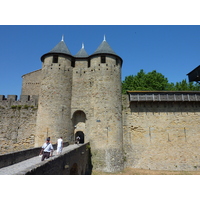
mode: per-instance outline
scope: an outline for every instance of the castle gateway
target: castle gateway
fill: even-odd
[[[38,103],[38,107],[35,131],[35,146],[39,146],[43,143],[48,131],[48,136],[55,142],[58,137],[62,136],[65,141],[74,142],[74,138],[79,134],[82,142],[90,142],[91,147],[93,154],[93,164],[94,168],[105,171],[118,171],[123,169],[123,155],[122,113],[121,77],[122,60],[112,49],[104,38],[104,40],[93,54],[89,56],[86,51],[83,44],[79,52],[73,57],[63,39],[49,52],[45,54],[41,57],[42,65],[42,69],[38,71],[27,74],[23,76],[22,95],[39,96]],[[36,81],[35,85],[32,81]]]
[[[126,96],[121,94],[121,76],[122,58],[115,53],[105,39],[92,55],[88,55],[83,45],[76,55],[72,55],[69,50],[63,39],[49,52],[41,56],[42,68],[36,71],[23,75],[22,91],[19,101],[15,95],[8,95],[6,99],[4,95],[0,95],[0,132],[0,142],[1,154],[24,149],[41,146],[47,136],[51,138],[52,143],[56,143],[57,139],[62,136],[64,140],[74,144],[76,135],[81,137],[81,143],[90,142],[92,155],[92,164],[94,169],[109,172],[119,171],[126,167],[163,170],[196,170],[200,167],[199,163],[200,157],[199,141],[200,141],[199,125],[200,109],[200,92],[158,92],[128,91]]]

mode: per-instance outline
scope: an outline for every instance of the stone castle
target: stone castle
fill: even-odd
[[[75,137],[79,135],[81,139],[80,143],[90,142],[93,168],[97,170],[109,172],[119,171],[126,167],[163,170],[199,170],[200,151],[199,147],[200,135],[199,131],[200,103],[200,92],[171,92],[127,91],[127,95],[121,95],[121,78],[122,58],[116,54],[107,42],[105,38],[100,45],[92,55],[88,55],[83,45],[76,55],[72,55],[69,50],[63,39],[50,51],[41,57],[42,64],[42,68],[36,71],[23,75],[22,90],[19,101],[16,95],[0,96],[0,154],[41,146],[47,137],[51,137],[52,143],[56,143],[57,139],[62,136],[64,140],[74,144]]]

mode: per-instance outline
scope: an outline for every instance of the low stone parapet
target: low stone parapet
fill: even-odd
[[[4,154],[5,155],[0,155],[0,168],[6,167],[10,165],[12,165],[25,160],[33,157],[39,155],[40,151],[41,151],[41,147],[36,147],[38,148],[33,148],[25,150],[12,153]],[[69,145],[69,143],[68,142],[64,142],[63,145],[65,147]],[[56,149],[56,144],[53,145],[54,149]]]
[[[85,144],[76,145],[71,145],[64,149],[61,155],[53,157],[41,162],[40,163],[30,167],[25,170],[18,173],[15,175],[91,175],[92,171],[91,154],[89,142]]]

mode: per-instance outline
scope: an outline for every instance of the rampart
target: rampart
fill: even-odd
[[[37,95],[33,95],[30,99],[30,95],[20,95],[20,96],[19,100],[17,95],[7,95],[7,97],[4,96],[6,95],[0,95],[0,108],[8,108],[12,106],[30,106],[34,107],[38,105],[38,100],[39,96]]]
[[[192,171],[200,169],[200,150],[199,146],[200,136],[200,126],[199,122],[200,114],[200,107],[199,94],[188,94],[184,93],[180,94],[171,94],[167,95],[166,93],[154,95],[149,93],[145,94],[145,91],[139,94],[134,93],[134,95],[129,97],[125,95],[123,98],[123,128],[124,154],[125,166],[128,167],[158,170],[175,170]]]
[[[4,95],[0,95],[0,154],[11,153],[9,152],[14,152],[34,147],[35,139],[35,131],[37,112],[38,96],[34,96],[30,99],[30,95],[21,95],[18,101],[17,95],[8,95],[6,98]]]

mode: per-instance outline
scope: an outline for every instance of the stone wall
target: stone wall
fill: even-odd
[[[21,94],[24,95],[31,95],[29,96],[35,95],[39,95],[40,84],[41,82],[42,76],[41,69],[34,71],[29,73],[22,76],[23,80],[22,85],[22,89]]]
[[[200,166],[199,162],[200,158],[200,147],[199,149],[200,133],[199,131],[200,127],[199,121],[200,117],[200,102],[130,102],[127,95],[122,96],[123,102],[123,143],[124,155],[122,156],[125,163],[125,167],[129,167],[160,170],[198,170]],[[6,97],[0,94],[0,154],[4,154],[18,151],[34,147],[37,111],[37,99],[32,99],[28,96],[21,96],[18,101],[16,95],[9,95]],[[114,152],[112,157],[112,152],[108,153],[109,149],[106,149],[100,153],[101,149],[97,149],[93,148],[92,150],[94,167],[98,166],[103,169],[102,160],[107,159],[111,162],[116,162],[115,155],[118,149],[112,149]],[[87,115],[86,121],[91,120],[90,115]],[[109,136],[109,130],[105,129],[105,134]],[[101,138],[103,135],[98,137],[99,141],[99,145],[101,145]],[[88,127],[84,125],[85,130],[89,131]],[[98,125],[102,122],[93,121]],[[97,156],[98,153],[101,157]],[[85,141],[86,143],[89,138]]]
[[[35,139],[36,115],[37,117],[37,101],[36,99],[28,100],[30,96],[21,96],[20,100],[16,101],[18,96],[14,95],[8,95],[6,99],[5,96],[1,95],[0,104],[0,154],[2,154],[19,151],[22,150],[34,147]]]
[[[38,112],[36,124],[37,124],[36,129],[35,147],[42,146],[43,140],[46,136],[46,131],[51,138],[52,142],[56,142],[57,138],[62,136],[64,141],[70,141],[73,135],[73,130],[71,118],[72,79],[72,73],[73,69],[71,66],[71,56],[58,56],[58,63],[53,63],[53,57],[54,56],[50,55],[45,57],[42,66],[42,80],[40,84],[40,88],[38,106]]]
[[[122,148],[123,144],[122,133],[121,89],[121,62],[116,63],[116,56],[106,55],[106,63],[101,63],[101,56],[97,55],[90,58],[90,67],[88,67],[84,61],[76,61],[76,65],[73,69],[72,96],[71,109],[72,107],[72,117],[82,121],[72,120],[77,123],[74,125],[76,133],[77,129],[84,132],[86,142],[90,141],[93,158],[92,158],[95,169],[106,171],[119,171],[123,169],[123,152]],[[85,121],[81,120],[81,116],[77,116],[84,113],[86,117]],[[79,123],[85,123],[85,127],[84,125]],[[80,124],[83,129],[80,129]]]
[[[124,140],[124,158],[126,167],[130,167],[147,169],[158,170],[185,170],[192,171],[200,168],[200,150],[199,146],[200,136],[200,126],[199,122],[200,118],[200,102],[134,102],[130,103],[127,96],[123,96],[123,106]]]

